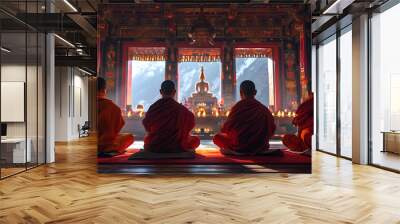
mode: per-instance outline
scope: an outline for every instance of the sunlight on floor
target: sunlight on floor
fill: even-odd
[[[128,149],[143,149],[144,143],[144,141],[135,141],[133,144],[128,147]]]

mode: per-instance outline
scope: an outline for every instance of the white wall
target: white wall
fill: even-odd
[[[45,137],[45,132],[44,127],[45,123],[44,112],[44,76],[42,66],[31,65],[25,66],[25,64],[11,63],[6,63],[1,65],[1,81],[14,81],[26,83],[26,108],[22,108],[26,111],[27,118],[25,122],[7,122],[7,137],[12,138],[25,138],[25,134],[29,140],[31,149],[32,161],[35,162],[37,157],[40,163],[44,163]],[[7,110],[10,108],[1,108],[1,110]],[[36,156],[38,152],[39,156]]]
[[[14,64],[11,64],[7,65],[2,65],[1,68],[1,81],[16,81],[25,82],[25,76],[26,72],[25,69],[26,69],[25,65]],[[7,123],[7,137],[25,137],[25,123],[23,122],[20,122],[16,123]],[[8,108],[1,108],[1,110],[5,110]]]
[[[2,65],[1,68],[1,81],[9,81],[7,82],[14,81],[23,82],[27,81],[25,79],[26,69],[25,65],[11,64],[7,65]],[[21,122],[17,122],[19,123],[8,123],[7,126],[7,133],[8,137],[25,137],[25,123]],[[7,108],[1,108],[1,110],[7,110]]]
[[[70,141],[79,137],[78,129],[78,125],[83,125],[85,121],[88,121],[88,77],[82,76],[85,75],[75,68],[69,67],[56,67],[56,80],[55,87],[56,85],[55,98],[55,128],[56,126],[55,137],[55,141]]]
[[[67,141],[68,139],[69,128],[68,121],[69,115],[69,97],[68,93],[69,89],[69,80],[68,71],[69,71],[67,67],[56,67],[55,70],[55,114],[54,112],[55,118],[55,141]]]
[[[85,122],[86,121],[88,121],[88,103],[89,105],[88,98],[88,78],[86,77],[81,76],[81,72],[77,76],[75,72],[74,79],[74,84],[73,82],[74,87],[73,89],[74,89],[72,98],[74,102],[72,104],[73,106],[72,111],[71,128],[72,126],[71,135],[75,138],[79,137],[78,129],[77,126],[80,125],[82,126]]]
[[[36,79],[32,78],[31,74],[36,74],[36,66],[29,66],[25,67],[25,65],[13,64],[5,64],[1,66],[1,81],[9,82],[12,81],[22,82],[26,82],[25,78],[27,70],[28,77],[27,88],[27,112],[28,130],[30,126],[36,131],[36,122],[37,118],[36,109],[37,104],[36,93]],[[7,131],[8,137],[25,137],[25,122],[16,122],[14,123],[8,123]],[[1,108],[1,110],[7,110],[7,108]],[[28,113],[32,111],[36,113]],[[43,105],[37,105],[40,107]],[[29,135],[29,129],[28,132]]]

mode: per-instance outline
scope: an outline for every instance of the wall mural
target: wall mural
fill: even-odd
[[[190,127],[191,122],[183,121],[174,127],[188,128],[190,137],[184,146],[196,148],[196,155],[188,160],[177,160],[182,164],[231,164],[235,160],[238,164],[266,162],[269,157],[258,157],[252,154],[247,160],[227,158],[222,146],[224,140],[215,140],[234,112],[233,107],[243,96],[237,87],[245,80],[252,80],[257,89],[257,100],[270,110],[271,125],[275,123],[276,129],[269,138],[274,142],[271,148],[280,153],[277,164],[294,163],[296,168],[290,171],[283,165],[284,172],[311,172],[311,160],[309,155],[302,155],[278,149],[287,135],[290,143],[306,135],[309,142],[302,142],[294,146],[304,151],[308,150],[312,134],[312,102],[308,99],[311,86],[311,14],[308,4],[186,4],[144,4],[100,4],[98,15],[98,75],[104,78],[107,90],[98,100],[104,105],[113,101],[122,112],[121,124],[117,128],[120,132],[114,141],[128,151],[118,152],[116,157],[106,154],[99,154],[99,164],[107,170],[110,164],[134,164],[139,167],[144,164],[151,164],[151,160],[136,161],[136,157],[142,153],[149,153],[146,149],[152,141],[149,127],[165,127],[164,121],[169,119],[160,119],[152,125],[145,121],[155,104],[165,99],[160,99],[160,85],[165,80],[171,80],[175,85],[177,94],[168,98],[175,97],[174,105],[162,106],[156,110],[168,117],[177,101],[193,115],[194,125]],[[242,121],[265,113],[256,110],[257,106],[252,105],[253,111],[242,112]],[[305,127],[291,123],[297,118],[297,111],[307,117]],[[110,147],[99,137],[99,152],[103,153]],[[168,141],[179,134],[172,134],[170,129],[161,139]],[[266,125],[265,115],[250,126]],[[303,102],[308,103],[304,112],[298,110]],[[259,131],[264,132],[275,128],[261,126]],[[163,143],[161,147],[172,147],[170,143]],[[266,146],[270,146],[263,135],[262,139]],[[168,159],[162,163],[174,163]],[[108,119],[109,114],[105,114],[104,119]],[[160,165],[158,159],[154,163]]]

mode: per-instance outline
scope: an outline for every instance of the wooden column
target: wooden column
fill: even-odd
[[[285,72],[283,76],[284,78],[284,85],[282,89],[281,104],[283,109],[296,109],[299,103],[299,97],[300,93],[298,88],[299,78],[298,60],[296,48],[293,41],[284,41],[284,64],[285,62],[284,70]]]
[[[88,107],[88,118],[90,125],[90,131],[92,132],[96,132],[97,130],[97,97],[96,99],[97,93],[97,79],[94,77],[89,77],[88,82]]]
[[[300,75],[299,79],[300,82],[301,100],[302,101],[308,98],[309,85],[308,85],[310,78],[309,69],[307,63],[308,58],[306,58],[307,54],[307,48],[304,31],[302,30],[300,33],[299,53],[299,71]]]
[[[111,43],[113,42],[109,40],[103,42],[100,47],[102,52],[104,52],[104,53],[101,57],[101,61],[103,62],[100,66],[99,73],[100,71],[99,76],[104,78],[106,80],[107,86],[107,97],[115,102],[117,98],[117,93],[116,95],[117,87],[117,82],[116,59],[117,59],[116,55],[116,51],[115,44]]]
[[[229,108],[230,107],[236,102],[236,80],[235,63],[234,50],[234,46],[233,42],[228,42],[223,45],[221,55],[222,68],[221,73],[221,96],[223,100],[225,107]]]
[[[178,50],[176,46],[176,35],[177,29],[176,22],[174,16],[174,10],[170,5],[166,5],[164,13],[164,15],[167,19],[168,23],[168,37],[166,53],[166,60],[165,79],[168,80],[172,80],[175,84],[177,90],[177,94],[175,95],[175,99],[178,99],[179,89],[178,66]]]
[[[175,84],[177,91],[175,98],[178,99],[179,89],[178,69],[178,65],[177,58],[178,50],[174,43],[169,43],[166,50],[167,52],[166,59],[166,64],[165,62],[166,67],[165,70],[165,80],[172,80]]]
[[[116,46],[117,50],[116,55],[117,60],[115,62],[115,69],[116,83],[115,92],[116,102],[123,112],[126,110],[126,105],[127,99],[126,101],[127,93],[127,75],[128,61],[127,57],[122,54],[126,53],[125,48],[124,50],[123,45],[121,40],[119,40],[114,42]]]
[[[172,45],[168,46],[167,49],[166,65],[165,74],[165,79],[174,81],[177,86],[178,83],[178,69],[177,64],[178,66],[177,59],[177,50],[176,46]]]

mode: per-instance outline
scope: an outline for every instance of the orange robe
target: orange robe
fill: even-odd
[[[117,151],[121,153],[125,151],[134,141],[133,135],[129,134],[120,134],[120,130],[121,130],[125,123],[124,118],[123,120],[121,109],[110,100],[105,97],[106,96],[99,93],[97,97],[98,121],[97,127],[98,131],[98,151],[101,152]]]
[[[193,150],[199,146],[200,142],[200,138],[189,135],[195,124],[195,119],[193,113],[191,112],[185,107],[177,102],[172,98],[162,98],[156,102],[149,108],[143,121],[143,124],[147,132],[144,142],[144,149],[154,152],[166,153],[171,152],[179,152],[187,150]]]
[[[254,154],[263,151],[267,151],[269,148],[269,140],[274,134],[276,128],[273,117],[268,108],[255,99],[244,99],[234,105],[230,113],[219,134],[215,135],[213,139],[214,143],[222,149],[234,151],[239,153]]]
[[[310,98],[303,102],[298,108],[296,112],[296,116],[291,123],[298,127],[298,132],[297,136],[295,135],[285,135],[282,140],[283,144],[293,151],[304,151],[311,148],[313,131],[313,125],[314,127],[313,119],[314,121],[313,113],[314,101],[312,96]]]

